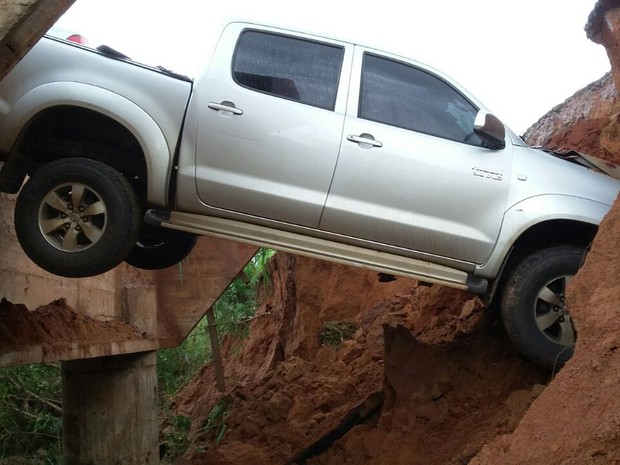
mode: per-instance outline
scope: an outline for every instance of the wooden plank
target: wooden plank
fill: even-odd
[[[13,67],[74,2],[74,0],[0,0],[0,80],[4,77]]]
[[[223,393],[226,391],[225,381],[225,377],[223,361],[221,354],[220,346],[215,315],[214,308],[210,307],[206,314],[208,325],[209,335],[212,354],[213,364],[215,368],[216,381],[216,385],[219,391]]]

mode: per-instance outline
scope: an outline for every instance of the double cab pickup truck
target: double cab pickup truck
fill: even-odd
[[[594,159],[574,154],[564,158],[529,147],[469,93],[444,74],[418,62],[358,44],[256,24],[237,22],[226,25],[214,49],[197,51],[211,56],[195,80],[137,63],[107,47],[94,49],[45,36],[0,83],[0,191],[18,194],[15,211],[15,231],[25,252],[41,268],[64,277],[83,277],[103,273],[124,261],[139,268],[156,269],[174,265],[191,251],[198,235],[211,235],[375,270],[383,277],[398,275],[472,291],[499,308],[509,337],[527,357],[546,366],[558,366],[571,356],[576,334],[563,298],[567,283],[577,271],[601,221],[618,195],[619,181],[601,172]]]

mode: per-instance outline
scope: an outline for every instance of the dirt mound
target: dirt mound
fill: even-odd
[[[500,325],[473,294],[435,286],[422,286],[412,280],[400,279],[392,283],[379,283],[375,273],[279,254],[273,264],[271,293],[266,299],[239,354],[227,358],[226,367],[229,389],[226,399],[226,430],[219,446],[213,445],[216,433],[209,418],[221,397],[214,392],[214,375],[211,366],[177,397],[176,412],[192,418],[190,455],[181,463],[238,464],[286,464],[387,463],[430,464],[463,463],[493,437],[512,431],[532,400],[540,393],[546,374],[520,360],[502,333]],[[332,321],[354,324],[357,330],[336,349],[321,344],[321,335]]]
[[[513,434],[498,439],[484,449],[470,465],[521,464],[573,465],[594,464],[620,464],[620,337],[620,282],[620,251],[617,239],[620,234],[620,200],[602,224],[583,267],[569,287],[568,298],[572,316],[575,320],[579,335],[574,356],[527,412]]]
[[[90,344],[94,341],[103,343],[127,340],[145,339],[136,328],[118,321],[100,321],[77,313],[62,299],[57,300],[45,306],[40,307],[33,311],[29,311],[24,305],[11,303],[4,298],[0,302],[0,354],[25,348],[26,349],[36,345],[44,345],[51,351],[55,347],[65,347],[69,345],[77,345]]]
[[[615,114],[618,97],[611,72],[576,93],[564,102],[551,110],[528,129],[524,135],[524,139],[529,145],[540,146],[554,150],[574,150],[584,152],[608,161],[614,161],[620,164],[620,153],[619,124]]]

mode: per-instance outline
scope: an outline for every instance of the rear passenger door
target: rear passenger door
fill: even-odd
[[[196,178],[198,196],[208,206],[235,213],[317,228],[337,160],[343,127],[349,69],[353,51],[351,45],[304,35],[295,35],[276,29],[265,29],[245,24],[232,24],[227,27],[219,43],[206,76],[196,82],[193,104],[201,105],[197,129]]]

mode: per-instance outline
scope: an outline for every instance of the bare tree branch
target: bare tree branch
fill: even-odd
[[[18,376],[14,375],[10,375],[6,377],[14,386],[21,390],[29,396],[38,401],[48,406],[60,414],[62,414],[62,406],[58,404],[51,399],[48,399],[38,395],[27,388],[25,384]]]

